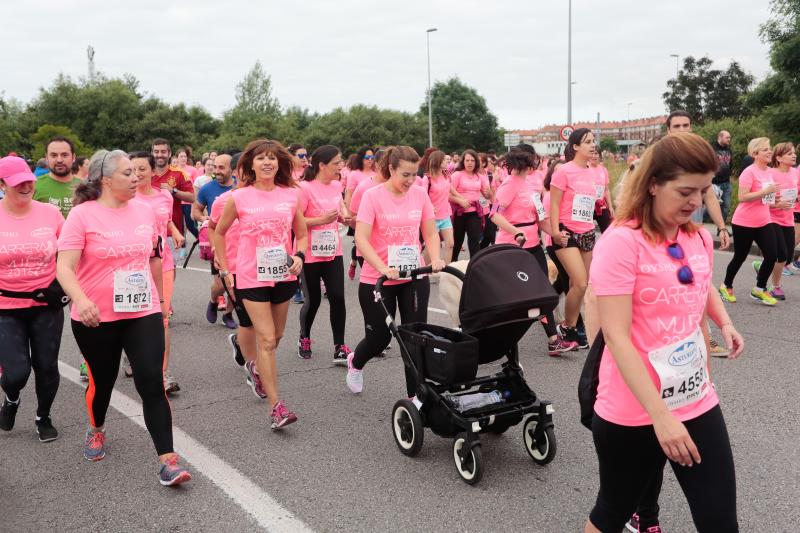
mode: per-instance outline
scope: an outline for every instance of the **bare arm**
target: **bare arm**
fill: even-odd
[[[208,216],[204,212],[206,206],[201,204],[197,201],[192,203],[191,212],[191,218],[196,221],[202,222],[208,219]]]
[[[383,275],[385,275],[391,279],[397,279],[399,273],[394,269],[389,269],[372,246],[370,242],[372,231],[372,225],[360,221],[356,223],[355,240],[357,248],[361,253],[365,260],[374,268]]]
[[[61,286],[65,292],[73,301],[77,312],[82,323],[89,327],[95,327],[100,325],[100,315],[99,310],[95,304],[89,299],[82,289],[77,278],[76,271],[82,255],[82,250],[66,250],[58,252],[57,263],[57,278]]]

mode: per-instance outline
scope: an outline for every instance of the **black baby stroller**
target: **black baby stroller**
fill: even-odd
[[[558,298],[536,260],[530,253],[512,245],[497,245],[482,250],[471,259],[465,274],[451,267],[442,270],[463,280],[459,312],[462,331],[424,323],[396,325],[387,312],[389,328],[399,344],[403,361],[416,378],[417,405],[411,400],[400,400],[394,405],[391,420],[395,441],[402,454],[413,456],[421,450],[425,426],[441,437],[453,437],[453,456],[458,473],[466,483],[475,484],[481,479],[483,468],[479,434],[486,432],[501,434],[527,417],[523,427],[523,438],[526,450],[535,463],[545,465],[555,457],[556,447],[552,417],[554,411],[550,402],[540,400],[528,386],[519,363],[518,342],[541,314],[557,306]],[[500,372],[477,378],[479,365],[504,359]],[[432,272],[429,266],[407,273],[412,278]],[[382,277],[377,281],[375,295],[386,311],[381,295]]]

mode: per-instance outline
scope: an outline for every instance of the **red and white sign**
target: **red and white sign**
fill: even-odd
[[[568,125],[561,127],[560,133],[560,137],[563,141],[567,142],[569,138],[572,133],[573,133],[574,129],[572,126]]]

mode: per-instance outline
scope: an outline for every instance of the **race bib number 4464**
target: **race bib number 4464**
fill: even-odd
[[[650,352],[649,359],[660,380],[660,396],[670,410],[677,409],[695,403],[705,397],[710,391],[711,384],[708,380],[706,345],[701,331],[698,327],[692,335],[678,342]]]
[[[119,270],[114,272],[113,308],[114,312],[122,313],[148,311],[153,306],[149,272],[144,270],[132,271],[121,271]]]
[[[280,247],[256,247],[257,269],[257,281],[261,282],[266,281],[277,282],[284,281],[289,275],[289,268],[287,264],[287,255],[285,249]]]
[[[315,257],[334,257],[338,246],[338,231],[334,229],[324,229],[322,230],[312,230],[311,235],[311,254]]]

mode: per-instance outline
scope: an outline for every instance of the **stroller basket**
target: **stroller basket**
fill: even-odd
[[[475,378],[478,368],[479,345],[477,339],[471,336],[455,330],[435,325],[423,323],[411,323],[398,326],[400,337],[409,355],[419,371],[421,378],[429,379],[443,385],[448,385],[471,380]]]

